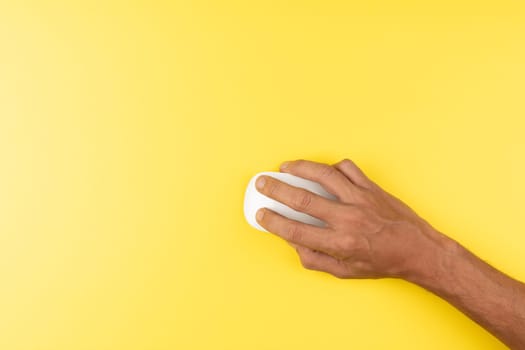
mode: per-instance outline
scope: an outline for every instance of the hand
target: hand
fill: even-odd
[[[256,184],[260,192],[294,209],[311,215],[324,221],[327,225],[321,228],[288,219],[266,208],[257,211],[257,220],[261,226],[284,239],[295,247],[305,268],[328,272],[340,278],[371,278],[392,277],[403,278],[420,286],[445,299],[513,349],[525,349],[525,284],[509,277],[480,259],[456,242],[433,228],[406,205],[374,183],[350,160],[344,160],[332,166],[303,160],[283,163],[281,170],[319,183],[329,192],[336,196],[337,200],[330,200],[303,189],[297,188],[268,176],[260,176]]]
[[[393,277],[408,278],[418,266],[425,263],[422,252],[432,250],[443,237],[406,205],[374,183],[351,160],[344,160],[332,166],[304,160],[283,163],[281,171],[318,182],[329,192],[338,198],[334,201],[324,198],[306,190],[294,187],[271,177],[261,176],[255,184],[260,192],[296,210],[318,218],[326,223],[326,227],[321,228],[291,220],[265,208],[257,211],[257,220],[261,226],[284,239],[296,248],[304,268],[327,272],[339,278],[370,278]]]

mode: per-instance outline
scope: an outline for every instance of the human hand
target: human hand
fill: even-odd
[[[305,268],[327,272],[339,278],[375,278],[390,277],[409,278],[419,265],[426,263],[422,253],[433,249],[442,242],[444,237],[435,230],[404,203],[382,189],[367,177],[352,161],[346,159],[332,166],[304,160],[283,163],[281,171],[318,182],[329,192],[338,198],[330,200],[303,189],[291,186],[274,178],[266,176],[259,177],[256,186],[261,193],[282,203],[296,210],[318,218],[326,223],[326,227],[321,228],[288,219],[266,208],[258,210],[256,218],[261,226],[284,239],[294,246]]]
[[[433,228],[406,205],[373,182],[350,160],[344,160],[332,166],[303,160],[283,163],[281,171],[318,182],[329,192],[336,196],[336,200],[327,199],[301,188],[294,187],[271,177],[261,175],[255,184],[260,192],[294,209],[317,217],[326,223],[325,227],[317,227],[286,218],[266,208],[258,210],[256,217],[261,226],[284,239],[296,248],[302,263],[306,268],[327,272],[339,278],[372,278],[391,277],[402,278],[421,286],[446,300],[494,335],[512,349],[525,349],[525,285],[492,267],[456,242]]]

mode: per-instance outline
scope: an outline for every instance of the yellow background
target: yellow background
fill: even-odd
[[[420,288],[398,280],[342,280],[302,269],[293,250],[274,236],[253,230],[244,220],[241,207],[246,183],[255,172],[275,170],[283,160],[303,158],[332,163],[344,157],[352,158],[375,180],[407,202],[434,225],[514,277],[525,279],[523,210],[525,159],[525,6],[522,1],[324,1],[202,2],[106,1],[68,2],[13,1],[0,3],[0,349],[342,349],[501,349],[505,347],[453,308]]]

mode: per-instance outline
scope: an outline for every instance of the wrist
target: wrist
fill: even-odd
[[[465,250],[459,243],[436,230],[426,223],[420,227],[420,241],[409,267],[406,272],[402,277],[404,279],[427,289],[433,290],[440,289],[440,284],[447,283],[447,279],[450,275],[450,271],[453,271],[465,258]]]

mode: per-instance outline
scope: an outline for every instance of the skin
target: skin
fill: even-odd
[[[490,266],[449,237],[439,232],[401,201],[381,188],[367,177],[354,162],[346,159],[336,164],[330,165],[303,160],[286,162],[281,165],[281,171],[318,182],[329,192],[336,196],[338,200],[330,200],[267,176],[260,176],[256,184],[258,191],[297,210],[311,215],[324,221],[327,225],[321,228],[291,220],[265,208],[257,211],[257,220],[261,226],[285,240],[295,248],[304,268],[326,272],[340,278],[400,278],[420,286],[446,300],[512,349],[525,349],[525,285]]]

